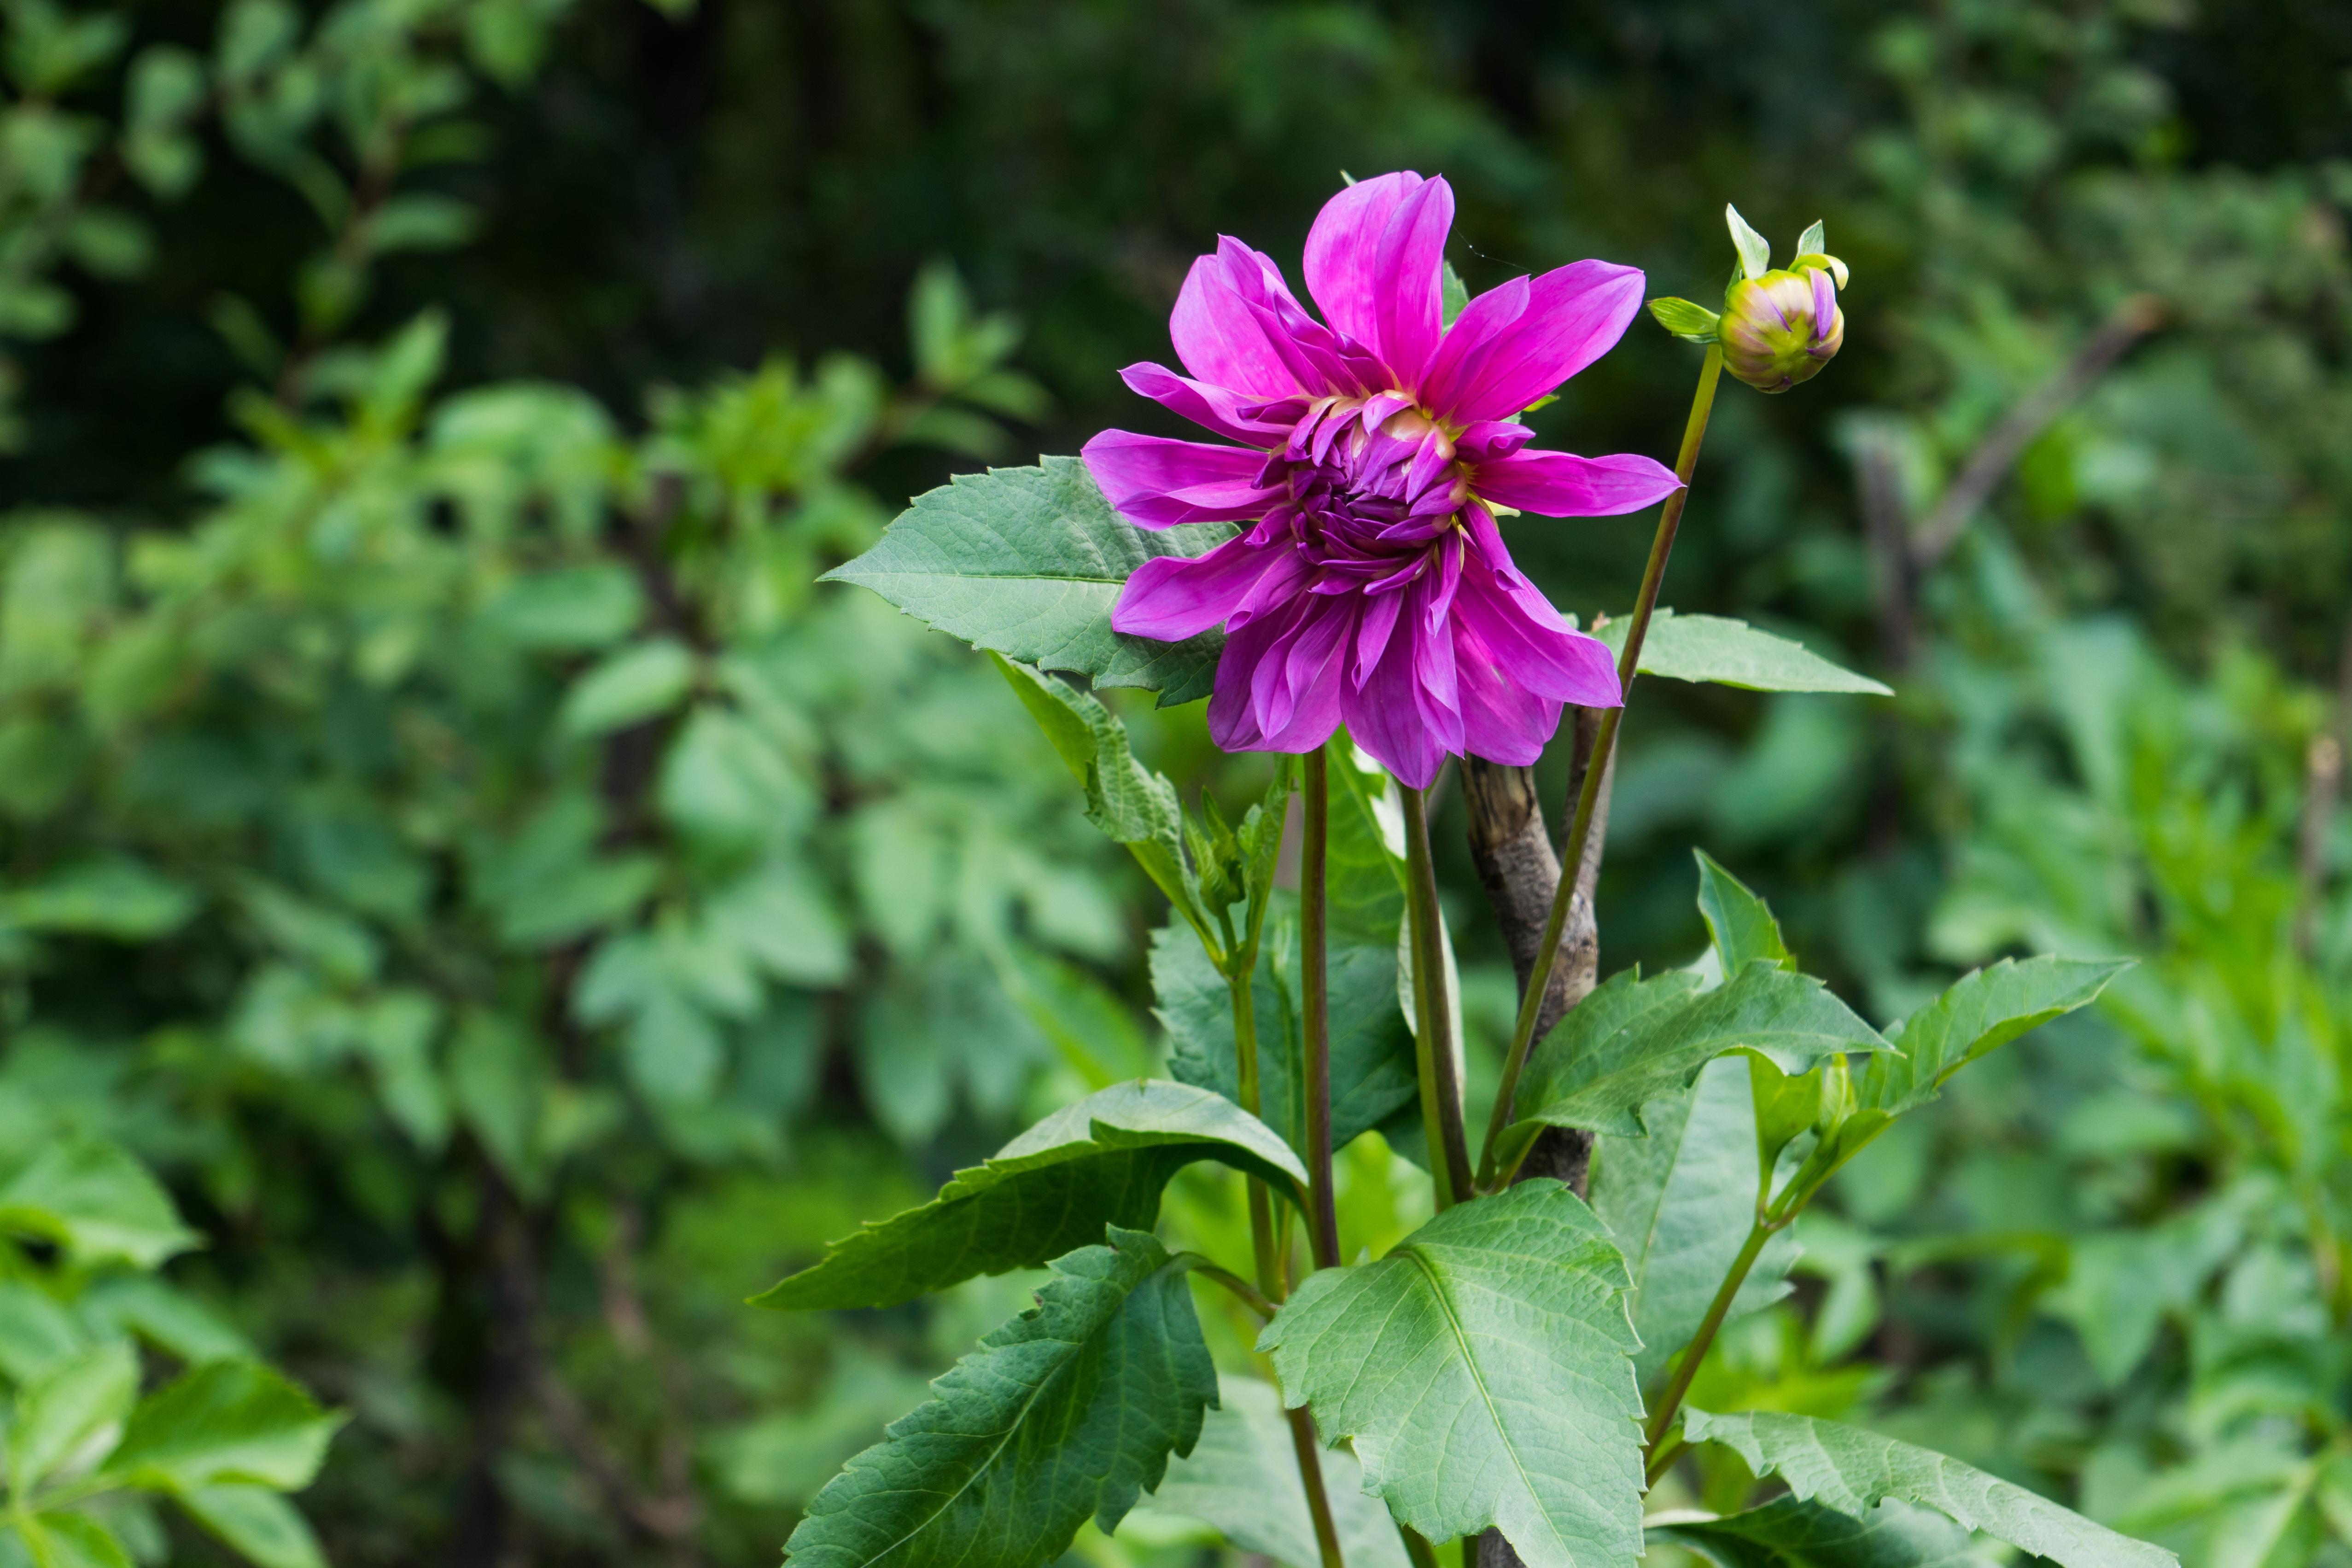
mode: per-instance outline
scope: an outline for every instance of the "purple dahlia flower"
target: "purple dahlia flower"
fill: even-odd
[[[1575,631],[1513,566],[1496,523],[1496,506],[1557,517],[1617,515],[1649,506],[1678,487],[1671,471],[1643,455],[1587,457],[1527,448],[1533,432],[1510,419],[1613,346],[1642,304],[1640,271],[1591,260],[1508,282],[1470,302],[1449,330],[1441,326],[1441,263],[1454,202],[1447,182],[1401,172],[1351,185],[1327,204],[1307,240],[1304,276],[1324,321],[1301,308],[1271,259],[1229,237],[1192,266],[1171,319],[1173,344],[1191,379],[1148,362],[1122,372],[1130,388],[1240,445],[1217,445],[1107,430],[1082,455],[1115,509],[1142,528],[1225,520],[1252,526],[1202,557],[1150,559],[1129,580],[1112,616],[1118,631],[1173,642],[1222,624],[1228,633],[1208,711],[1212,737],[1225,750],[1311,751],[1345,721],[1357,742],[1408,786],[1428,787],[1449,754],[1531,764],[1556,729],[1563,703],[1612,707],[1622,699],[1606,645]]]

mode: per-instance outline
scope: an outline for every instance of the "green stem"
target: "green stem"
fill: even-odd
[[[1559,943],[1580,874],[1598,800],[1667,564],[1677,533],[1722,366],[1721,347],[1710,344],[1698,379],[1675,472],[1681,486],[1664,501],[1618,670],[1622,704],[1604,712],[1587,767],[1563,853],[1561,873],[1525,990],[1480,1158],[1481,1184],[1493,1185],[1496,1152],[1500,1134],[1514,1120],[1516,1092],[1557,959]]]
[[[1200,1254],[1188,1252],[1177,1255],[1172,1260],[1190,1271],[1222,1286],[1259,1316],[1270,1320],[1277,1310],[1276,1304],[1247,1281]]]
[[[1304,1406],[1286,1410],[1297,1462],[1307,1499],[1322,1568],[1344,1568],[1343,1557],[1320,1467],[1318,1447],[1310,1412]]]
[[[1319,747],[1305,756],[1304,836],[1301,862],[1301,907],[1304,1051],[1306,1068],[1309,1235],[1316,1267],[1338,1267],[1341,1260],[1333,1184],[1327,942],[1328,913],[1327,872],[1328,800],[1326,751]]]
[[[1274,1225],[1271,1191],[1262,1180],[1249,1176],[1245,1184],[1258,1288],[1244,1296],[1261,1315],[1271,1319],[1286,1292]],[[1255,956],[1255,940],[1245,955],[1249,967],[1238,967],[1228,977],[1234,1012],[1238,1085],[1242,1106],[1253,1115],[1260,1113],[1260,1090],[1256,1033],[1250,979]],[[1292,1412],[1292,1430],[1301,1479],[1316,1525],[1323,1568],[1343,1568],[1311,1426],[1304,1410]],[[1213,1265],[1195,1268],[1239,1295],[1245,1288],[1244,1281]]]
[[[1662,1436],[1669,1427],[1695,1376],[1739,1290],[1774,1229],[1761,1218],[1757,1219],[1684,1355],[1646,1429],[1649,1454],[1657,1455]]]
[[[1401,786],[1405,821],[1409,890],[1415,966],[1415,1004],[1420,1030],[1419,1069],[1423,1094],[1423,1120],[1433,1173],[1441,1172],[1439,1207],[1475,1197],[1464,1124],[1459,1069],[1452,1038],[1452,1008],[1445,974],[1444,946],[1428,829],[1424,791]]]
[[[1251,981],[1254,956],[1250,967],[1242,967],[1238,959],[1228,981],[1233,1005],[1237,1061],[1238,1096],[1242,1108],[1255,1117],[1261,1113],[1261,1095],[1258,1049]],[[1258,1287],[1268,1298],[1277,1301],[1286,1294],[1275,1236],[1271,1192],[1264,1181],[1253,1176],[1245,1178],[1254,1256]]]
[[[1679,1436],[1656,1449],[1645,1470],[1645,1485],[1653,1488],[1673,1465],[1692,1445]]]
[[[1410,1527],[1399,1522],[1397,1528],[1413,1568],[1438,1568],[1434,1550],[1429,1542]]]

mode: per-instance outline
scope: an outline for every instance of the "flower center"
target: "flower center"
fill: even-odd
[[[1286,485],[1291,499],[1267,519],[1287,522],[1308,561],[1318,568],[1320,591],[1387,591],[1405,585],[1424,570],[1438,542],[1455,529],[1470,487],[1448,432],[1401,394],[1386,392],[1366,398],[1319,400],[1298,422],[1286,446],[1269,459],[1265,483]]]

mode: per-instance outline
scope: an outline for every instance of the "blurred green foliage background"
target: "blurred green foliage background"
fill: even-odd
[[[350,1417],[302,1506],[336,1563],[766,1563],[816,1487],[1022,1294],[1023,1281],[980,1281],[935,1307],[802,1321],[740,1303],[858,1219],[915,1201],[1046,1106],[1154,1061],[1141,969],[1156,898],[1080,816],[1059,764],[987,666],[859,591],[812,584],[950,471],[1073,449],[1103,424],[1170,430],[1113,372],[1167,353],[1165,317],[1190,258],[1232,232],[1289,263],[1340,171],[1444,172],[1462,197],[1452,261],[1474,289],[1589,255],[1644,267],[1653,293],[1709,293],[1726,199],[1783,239],[1817,216],[1853,270],[1844,354],[1796,396],[1722,401],[1665,599],[1781,629],[1897,686],[1887,703],[1643,685],[1627,728],[1601,901],[1603,965],[1683,963],[1701,947],[1688,849],[1702,843],[1771,899],[1807,964],[1885,1022],[1967,965],[2024,948],[2147,959],[2096,1013],[2036,1035],[1851,1171],[1805,1228],[1800,1294],[1727,1333],[1694,1399],[1832,1414],[1908,1431],[2219,1568],[2352,1562],[2352,1387],[2343,1239],[2352,1223],[2352,835],[2336,803],[2352,671],[2352,11],[2292,0],[1906,0],[1892,5],[1024,0],[5,0],[0,128],[0,1177],[75,1133],[113,1141],[158,1172],[205,1247],[168,1265],[173,1287]],[[1552,446],[1670,453],[1694,354],[1646,323],[1534,420]],[[1587,617],[1630,602],[1648,534],[1640,519],[1514,523],[1512,548],[1557,602]],[[1437,824],[1485,1073],[1514,1000],[1454,806]],[[1239,800],[1265,775],[1209,748],[1198,711],[1121,706],[1158,767]],[[1412,1188],[1372,1139],[1342,1160],[1350,1235],[1402,1234]],[[120,1264],[0,1242],[0,1272],[76,1300]],[[1202,1551],[1179,1521],[1147,1517],[1081,1553],[1175,1562]],[[1181,1181],[1175,1224],[1214,1238],[1237,1224],[1230,1177]],[[194,1563],[221,1549],[176,1523],[140,1545]]]

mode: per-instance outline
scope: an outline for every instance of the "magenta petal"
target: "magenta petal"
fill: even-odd
[[[1208,727],[1213,743],[1226,752],[1264,749],[1264,737],[1255,716],[1251,692],[1257,667],[1280,633],[1295,623],[1300,608],[1294,604],[1231,632],[1221,654],[1207,710]]]
[[[1440,339],[1442,314],[1442,267],[1444,248],[1454,213],[1454,193],[1443,177],[1429,181],[1401,202],[1380,242],[1374,282],[1379,333],[1374,346],[1402,387],[1414,390]]]
[[[1264,454],[1247,449],[1172,440],[1113,430],[1100,433],[1082,448],[1081,458],[1115,510],[1139,526],[1153,528],[1202,521],[1236,521],[1258,517],[1282,497],[1284,492],[1261,488],[1255,482],[1265,466]]]
[[[1473,423],[1463,429],[1454,444],[1457,457],[1463,462],[1474,464],[1490,461],[1521,450],[1532,441],[1535,433],[1529,426],[1515,423],[1488,421]]]
[[[1181,288],[1171,319],[1171,336],[1179,357],[1193,378],[1268,400],[1297,392],[1298,383],[1266,337],[1247,300],[1228,283],[1223,258],[1212,255],[1196,259]]]
[[[1327,739],[1339,725],[1341,664],[1354,617],[1351,605],[1325,597],[1307,599],[1293,623],[1260,660],[1253,675],[1252,695],[1255,716],[1266,749],[1305,751]]]
[[[1381,243],[1400,204],[1424,184],[1422,175],[1410,172],[1398,172],[1358,182],[1336,193],[1320,211],[1306,242],[1303,268],[1307,289],[1331,327],[1368,346],[1379,345],[1379,304],[1375,277]]]
[[[1530,281],[1525,308],[1498,329],[1492,318],[1471,319],[1482,302],[1474,299],[1433,361],[1423,385],[1424,402],[1438,417],[1466,423],[1504,419],[1544,396],[1615,344],[1641,307],[1643,278],[1640,270],[1589,259],[1546,274]],[[1454,345],[1467,323],[1477,336],[1465,338],[1460,351]]]
[[[1454,653],[1465,753],[1507,766],[1530,766],[1538,760],[1558,727],[1563,704],[1530,691],[1513,679],[1501,656],[1484,643],[1468,623],[1457,618],[1454,623]]]
[[[1532,294],[1531,279],[1523,276],[1511,278],[1496,287],[1471,299],[1444,337],[1423,373],[1421,389],[1424,405],[1440,418],[1450,418],[1463,389],[1477,381],[1496,346],[1512,334],[1517,323],[1526,315]]]
[[[1423,789],[1434,780],[1448,753],[1462,749],[1462,720],[1451,705],[1454,684],[1451,639],[1442,629],[1434,639],[1422,629],[1427,579],[1400,591],[1407,601],[1378,661],[1360,684],[1350,684],[1343,695],[1341,710],[1354,740],[1404,784]],[[1429,688],[1432,680],[1440,684],[1443,695]]]
[[[1129,366],[1119,373],[1129,388],[1213,433],[1249,446],[1264,449],[1281,444],[1290,430],[1289,423],[1247,417],[1240,412],[1244,407],[1262,408],[1265,401],[1251,393],[1243,393],[1182,377],[1159,365],[1147,362]]]
[[[1474,492],[1487,501],[1549,517],[1613,516],[1643,508],[1681,487],[1673,472],[1649,457],[1623,454],[1591,459],[1551,451],[1523,451],[1479,465],[1472,480]]]
[[[1618,706],[1622,699],[1612,654],[1600,640],[1570,629],[1564,619],[1530,584],[1514,583],[1498,576],[1480,555],[1468,557],[1450,615],[1457,637],[1470,638],[1514,685],[1544,698],[1596,707]]]
[[[1368,596],[1360,624],[1351,679],[1353,685],[1361,685],[1385,652],[1404,604],[1404,596],[1400,591]]]
[[[1221,656],[1207,716],[1212,740],[1225,751],[1260,750],[1308,751],[1324,743],[1337,728],[1340,714],[1340,650],[1346,647],[1351,614],[1346,607],[1304,595],[1290,606],[1232,632]],[[1268,681],[1286,681],[1287,723],[1272,735],[1261,725],[1253,694],[1262,675]],[[1294,675],[1288,656],[1301,643],[1305,644]]]
[[[1279,559],[1296,554],[1290,543],[1256,547],[1245,534],[1228,540],[1200,558],[1157,556],[1136,569],[1123,587],[1111,616],[1114,631],[1169,642],[1178,642],[1225,623]]]

